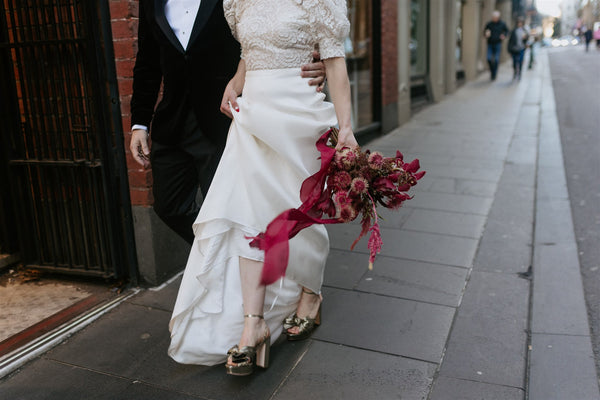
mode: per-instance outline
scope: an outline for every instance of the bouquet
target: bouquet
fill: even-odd
[[[331,128],[315,144],[321,155],[321,167],[319,171],[305,180],[301,188],[300,196],[302,203],[300,207],[284,211],[269,224],[266,231],[253,238],[249,246],[265,250],[265,259],[262,275],[262,282],[269,285],[285,274],[289,257],[289,240],[303,229],[314,224],[324,224],[347,223],[361,217],[361,232],[350,248],[353,249],[363,236],[369,234],[368,247],[370,253],[369,270],[373,268],[373,263],[383,244],[378,222],[377,205],[396,210],[407,200],[413,198],[407,193],[426,173],[420,170],[419,159],[405,164],[401,151],[397,151],[395,157],[385,157],[379,152],[362,151],[345,147],[336,152],[337,129]]]

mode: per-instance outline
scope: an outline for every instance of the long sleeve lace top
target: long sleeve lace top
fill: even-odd
[[[242,58],[246,61],[246,70],[293,68],[302,66],[312,59],[312,50],[319,49],[322,59],[344,57],[345,52],[343,43],[349,32],[350,25],[347,16],[346,0],[224,0],[223,4],[226,18],[235,38],[240,42],[242,50]]]

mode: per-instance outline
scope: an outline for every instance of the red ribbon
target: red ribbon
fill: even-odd
[[[336,150],[328,146],[327,143],[331,130],[327,130],[315,144],[321,155],[321,167],[319,171],[305,180],[302,185],[300,193],[301,205],[297,208],[284,211],[269,224],[266,231],[255,237],[247,238],[252,240],[249,246],[266,251],[261,280],[266,285],[273,283],[285,274],[289,259],[289,240],[295,236],[302,230],[314,224],[331,224],[343,222],[338,219],[322,219],[323,212],[314,207],[322,200],[329,167],[335,156]]]

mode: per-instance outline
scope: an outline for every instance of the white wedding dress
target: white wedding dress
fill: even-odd
[[[226,361],[226,351],[239,341],[244,323],[238,257],[262,261],[265,253],[250,247],[248,237],[263,231],[271,220],[283,211],[300,205],[299,193],[302,181],[319,170],[320,162],[315,143],[326,130],[337,123],[333,104],[324,101],[325,96],[308,85],[308,79],[300,77],[300,67],[311,61],[313,49],[318,46],[322,59],[345,56],[343,42],[349,31],[345,0],[225,0],[223,4],[226,17],[234,35],[240,43],[247,70],[245,85],[228,136],[226,147],[212,184],[193,227],[195,236],[170,324],[171,340],[169,355],[179,363],[213,365]],[[313,226],[303,231],[290,241],[290,256],[286,277],[267,287],[264,315],[274,341],[281,334],[283,319],[295,312],[303,286],[320,293],[329,244],[324,226]]]

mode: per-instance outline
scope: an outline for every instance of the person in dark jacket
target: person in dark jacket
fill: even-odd
[[[587,51],[588,53],[590,44],[593,38],[593,30],[586,27],[584,27],[585,31],[583,35],[585,40],[585,45],[586,53]]]
[[[513,70],[514,72],[513,79],[521,80],[522,66],[523,66],[524,54],[527,46],[527,42],[529,35],[527,30],[524,26],[524,18],[518,18],[516,27],[511,32],[508,43],[508,50],[513,59]]]
[[[484,35],[487,39],[487,58],[490,70],[492,80],[496,79],[498,67],[500,59],[502,41],[505,39],[509,31],[505,23],[500,18],[501,15],[499,11],[494,11],[492,15],[492,20],[485,25]]]
[[[233,37],[224,15],[222,0],[139,0],[138,52],[133,72],[133,93],[131,103],[132,133],[130,147],[133,158],[146,169],[152,165],[154,210],[167,225],[188,242],[192,244],[194,237],[192,226],[200,207],[196,200],[198,188],[206,195],[223,150],[231,120],[220,112],[220,103],[227,84],[236,71],[240,56],[240,46]],[[325,71],[321,61],[303,66],[303,77],[313,77],[311,84],[319,86],[323,82]],[[162,84],[162,99],[156,106]],[[150,135],[152,139],[151,152],[148,141]]]

